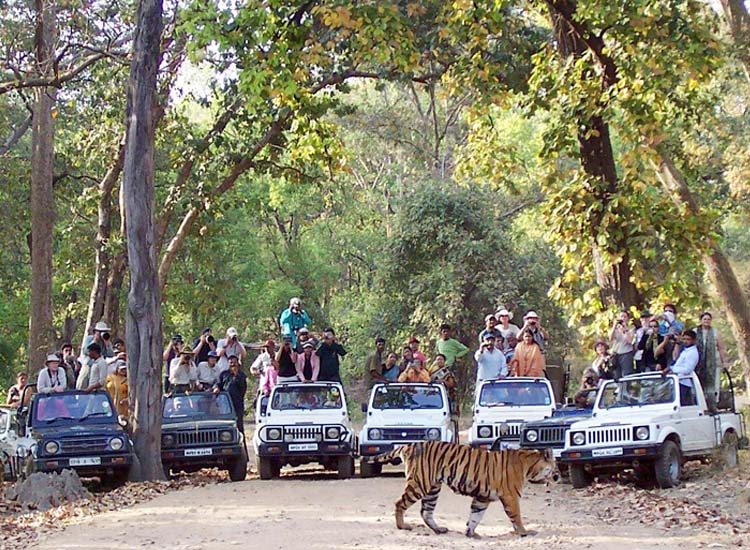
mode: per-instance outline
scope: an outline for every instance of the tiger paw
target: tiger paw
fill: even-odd
[[[398,529],[405,530],[412,530],[412,527],[408,524],[400,524],[402,525],[397,525]]]
[[[465,536],[469,538],[477,539],[481,539],[481,536],[470,530],[468,528],[465,532]]]
[[[432,527],[433,531],[437,534],[444,534],[448,532],[448,528],[442,527]]]

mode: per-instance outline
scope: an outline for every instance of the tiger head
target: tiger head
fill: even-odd
[[[525,458],[525,463],[526,479],[532,483],[556,483],[560,478],[560,474],[554,457],[551,449],[534,451],[527,451]]]

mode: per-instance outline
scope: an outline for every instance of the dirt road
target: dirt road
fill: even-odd
[[[395,529],[392,502],[400,495],[404,480],[397,467],[381,478],[341,480],[320,471],[302,470],[285,473],[279,481],[260,481],[254,478],[240,483],[223,483],[177,491],[127,509],[97,515],[67,527],[62,533],[42,533],[35,548],[54,550],[116,548],[120,550],[145,547],[196,550],[254,546],[266,549],[298,550],[363,549],[397,550],[450,547],[455,550],[492,547],[535,549],[638,549],[733,548],[750,545],[747,524],[741,522],[723,501],[715,506],[709,495],[717,496],[717,480],[705,479],[687,483],[683,491],[705,490],[707,497],[696,513],[695,503],[680,492],[643,491],[614,484],[585,491],[575,491],[568,485],[559,485],[549,490],[539,486],[527,486],[522,506],[526,527],[539,533],[522,539],[512,536],[510,523],[497,503],[491,506],[478,530],[483,540],[470,540],[461,535],[469,512],[470,499],[443,490],[436,513],[437,520],[451,530],[447,535],[435,535],[422,524],[417,505],[406,516],[415,529],[409,532]],[[689,523],[705,511],[706,515],[696,526]],[[729,480],[729,491],[734,491],[739,480]]]

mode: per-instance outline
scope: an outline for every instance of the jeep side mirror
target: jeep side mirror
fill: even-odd
[[[260,415],[262,416],[266,416],[268,404],[268,396],[261,397],[260,411]]]
[[[361,411],[364,413],[366,413],[368,409],[368,407],[367,403],[361,403]]]
[[[127,429],[129,425],[129,422],[127,418],[119,414],[118,419],[118,424],[125,429]]]

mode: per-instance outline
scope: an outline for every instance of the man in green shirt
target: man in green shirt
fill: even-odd
[[[454,366],[456,359],[462,357],[468,353],[469,349],[457,340],[450,337],[451,335],[451,326],[447,324],[442,324],[440,327],[440,338],[436,344],[436,348],[437,352],[445,356],[445,365],[450,368]]]
[[[380,337],[375,340],[376,347],[375,352],[368,356],[365,367],[365,382],[368,389],[372,386],[375,381],[385,381],[383,374],[383,366],[385,362],[383,355],[386,343],[384,338]]]

